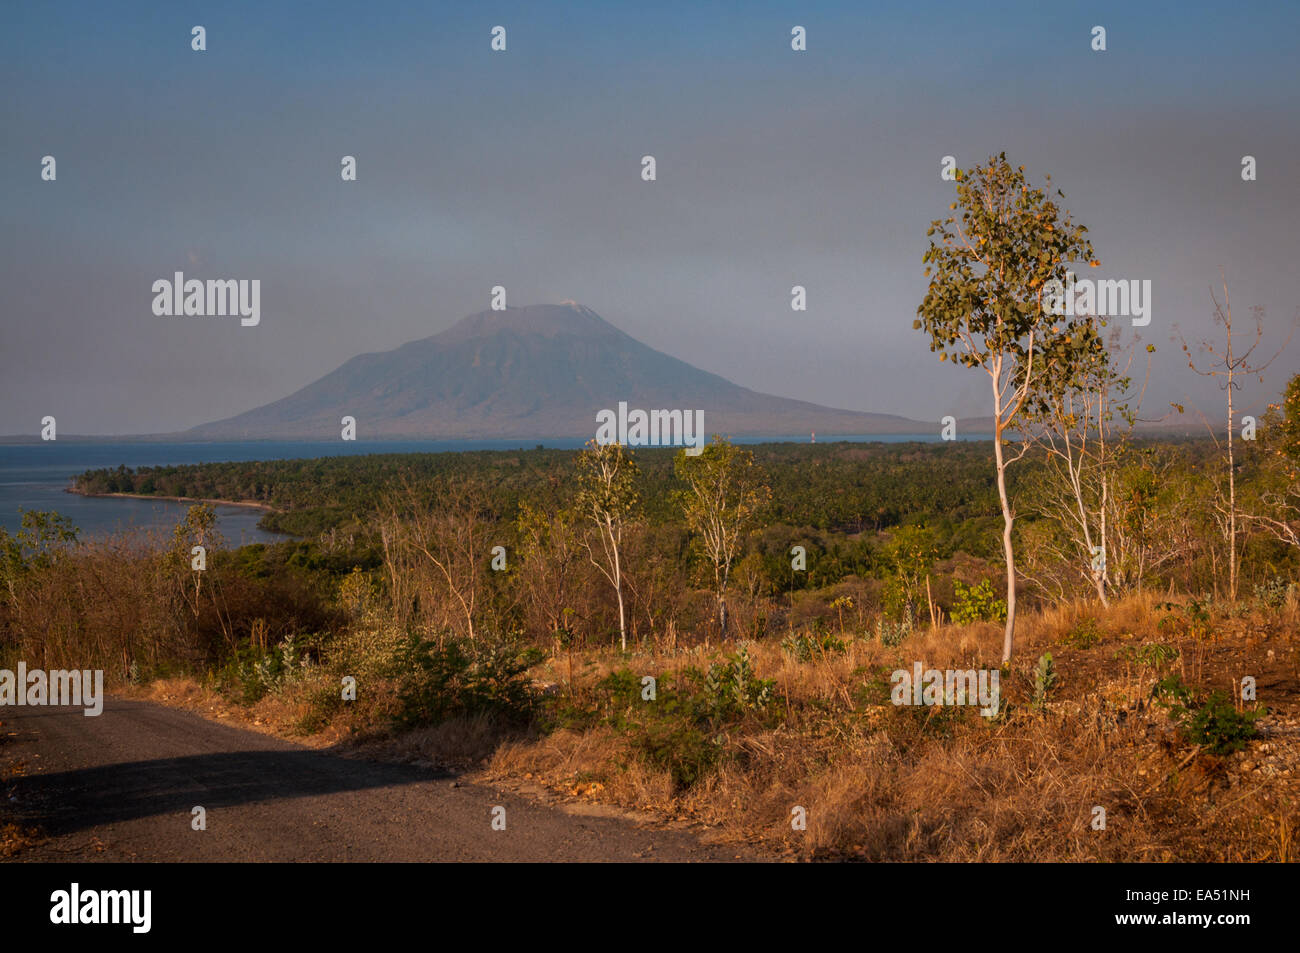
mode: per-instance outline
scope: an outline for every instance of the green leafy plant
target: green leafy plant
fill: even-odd
[[[1007,606],[1006,600],[997,597],[989,580],[985,579],[975,586],[969,587],[958,581],[954,582],[955,600],[951,613],[953,623],[964,624],[985,621],[1002,623],[1006,620]]]
[[[1045,708],[1050,692],[1057,680],[1057,676],[1051,653],[1047,652],[1040,656],[1034,674],[1034,691],[1032,704],[1035,709],[1041,710]]]
[[[1196,696],[1176,673],[1161,680],[1153,689],[1152,696],[1167,710],[1187,741],[1220,755],[1228,754],[1245,748],[1248,741],[1258,735],[1256,722],[1266,714],[1266,710],[1238,710],[1225,692],[1217,689],[1204,698]]]
[[[844,641],[826,632],[805,630],[782,640],[781,645],[784,651],[798,661],[805,662],[831,654],[837,654],[845,651],[846,645]]]
[[[1211,616],[1208,604],[1193,598],[1186,605],[1172,602],[1159,603],[1156,607],[1169,613],[1156,624],[1160,630],[1185,630],[1187,634],[1200,638],[1205,638],[1210,634],[1211,624]]]
[[[1082,650],[1086,650],[1099,642],[1102,636],[1095,618],[1091,617],[1084,617],[1062,639],[1063,644],[1069,647]]]
[[[399,650],[399,669],[402,673],[398,687],[399,708],[393,718],[397,725],[406,728],[439,723],[458,715],[492,714],[513,722],[525,722],[535,710],[536,696],[526,672],[546,656],[540,649],[522,646],[511,638],[483,639],[470,643],[447,639],[442,644],[411,635]]]
[[[1253,591],[1255,600],[1261,607],[1277,609],[1285,605],[1290,591],[1295,584],[1280,576],[1274,576],[1263,583],[1255,585]]]
[[[1178,648],[1161,643],[1146,643],[1135,650],[1131,647],[1125,650],[1131,659],[1144,666],[1155,668],[1177,659],[1179,655]]]
[[[883,619],[877,620],[876,631],[876,636],[881,645],[887,647],[897,647],[912,631],[911,619],[905,619],[899,622]]]
[[[239,649],[216,677],[217,687],[244,705],[252,705],[267,695],[279,691],[286,683],[303,677],[312,666],[311,658],[304,652],[302,642],[287,635],[280,643],[265,649],[254,639]]]
[[[722,713],[765,708],[771,699],[774,681],[757,678],[754,674],[747,646],[742,646],[738,651],[721,662],[710,665],[704,684],[716,711]]]
[[[1264,710],[1238,711],[1227,694],[1219,689],[1209,695],[1202,704],[1190,710],[1180,719],[1185,733],[1192,743],[1204,746],[1216,754],[1225,754],[1244,749],[1248,741],[1258,733],[1255,722],[1265,714]]]

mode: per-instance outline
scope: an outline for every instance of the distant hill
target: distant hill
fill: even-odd
[[[186,436],[198,439],[337,438],[342,416],[356,417],[358,438],[525,438],[594,436],[597,412],[626,400],[630,408],[704,410],[704,431],[736,437],[818,434],[878,434],[934,432],[939,425],[898,416],[850,411],[755,392],[642,344],[584,306],[567,304],[532,306],[472,314],[445,331],[387,352],[360,355],[294,394],[237,416],[192,428]]]

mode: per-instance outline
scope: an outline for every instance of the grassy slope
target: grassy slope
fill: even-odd
[[[938,669],[996,666],[1002,637],[996,625],[947,626],[914,634],[893,648],[847,635],[845,650],[798,662],[774,640],[748,645],[756,676],[776,683],[769,710],[731,720],[720,733],[713,763],[688,787],[674,781],[674,770],[648,754],[647,741],[676,726],[672,716],[658,721],[637,705],[671,703],[674,689],[668,686],[653,704],[614,699],[597,683],[623,666],[672,686],[686,667],[706,668],[721,655],[715,650],[585,653],[575,658],[573,694],[567,692],[567,658],[544,661],[532,675],[551,688],[546,731],[506,732],[481,719],[459,720],[393,737],[365,720],[334,724],[313,743],[363,742],[381,756],[475,767],[480,777],[505,786],[540,785],[553,794],[701,825],[720,839],[754,841],[796,857],[877,860],[1011,861],[1062,860],[1284,861],[1297,859],[1294,835],[1300,816],[1300,606],[1213,616],[1206,632],[1149,598],[1135,598],[1106,610],[1080,604],[1024,618],[1017,659],[1001,684],[1005,717],[990,723],[971,709],[898,708],[888,702],[888,671],[917,662]],[[1219,756],[1189,743],[1150,695],[1156,681],[1176,673],[1194,690],[1231,689],[1243,674],[1257,678],[1260,706],[1268,709],[1258,736],[1241,752]],[[260,702],[245,716],[289,734],[309,706],[306,696],[288,692]],[[1051,650],[1059,678],[1042,712],[1031,706],[1034,664]],[[1178,657],[1151,664],[1139,660],[1134,650],[1151,643],[1177,648]],[[674,757],[690,757],[691,743],[671,734]],[[791,809],[806,808],[807,830],[792,829]],[[1106,808],[1106,831],[1092,830],[1094,805]]]

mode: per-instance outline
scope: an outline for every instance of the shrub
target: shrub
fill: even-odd
[[[847,648],[844,641],[828,633],[820,632],[810,632],[805,630],[796,635],[792,635],[782,640],[781,645],[784,651],[798,661],[804,662],[830,654],[842,653]]]
[[[1034,708],[1041,710],[1046,706],[1049,694],[1057,679],[1052,656],[1050,652],[1046,652],[1039,658],[1034,675],[1034,692],[1032,704]]]
[[[752,709],[765,708],[771,699],[774,681],[755,678],[746,645],[742,646],[736,654],[727,657],[724,661],[711,665],[705,680],[705,687],[715,713],[721,715],[732,714]]]
[[[1180,656],[1177,648],[1161,643],[1148,643],[1136,648],[1131,646],[1123,648],[1115,653],[1114,657],[1120,660],[1133,661],[1145,666],[1155,668],[1172,661]]]
[[[1084,617],[1075,626],[1062,640],[1066,646],[1082,650],[1086,650],[1096,644],[1101,638],[1096,619],[1092,617]]]
[[[877,621],[876,632],[877,638],[881,645],[887,647],[897,647],[912,631],[912,625],[910,619],[906,619],[900,622],[882,619]]]
[[[1156,700],[1165,707],[1187,741],[1221,755],[1244,749],[1248,741],[1257,735],[1256,721],[1265,715],[1265,710],[1238,711],[1227,694],[1219,690],[1212,691],[1205,699],[1198,699],[1177,674],[1173,674],[1158,682],[1152,693]]]
[[[508,723],[525,723],[534,712],[537,696],[525,673],[545,656],[540,649],[520,646],[514,639],[492,639],[471,643],[453,639],[444,640],[442,645],[411,634],[399,650],[398,708],[393,720],[398,727],[407,728],[437,724],[455,716],[485,714],[498,716]]]
[[[602,697],[595,706],[584,707],[562,699],[555,708],[561,724],[581,729],[598,720],[627,735],[634,749],[640,752],[647,762],[669,773],[678,791],[695,784],[719,763],[728,727],[744,720],[769,717],[774,682],[754,676],[747,649],[743,645],[738,652],[712,665],[706,673],[688,667],[678,676],[668,673],[660,676],[653,702],[642,696],[641,676],[627,668],[610,673],[595,685]]]
[[[1267,608],[1280,608],[1285,605],[1290,591],[1294,584],[1280,576],[1273,576],[1265,582],[1254,586],[1253,592],[1256,602],[1261,606]]]
[[[709,738],[694,724],[678,720],[660,719],[651,722],[643,728],[639,741],[639,746],[649,762],[671,774],[675,788],[681,790],[691,786],[709,772],[719,760],[721,746],[714,740]]]
[[[1266,713],[1261,710],[1238,712],[1226,693],[1216,689],[1200,706],[1187,710],[1181,721],[1185,734],[1192,743],[1204,746],[1216,754],[1225,754],[1244,749],[1248,740],[1257,734],[1255,722]]]
[[[1163,631],[1171,630],[1177,631],[1181,622],[1185,624],[1187,634],[1200,638],[1209,637],[1211,626],[1211,616],[1208,604],[1193,598],[1185,605],[1172,602],[1159,603],[1156,607],[1170,613],[1157,622],[1157,628]],[[1182,615],[1182,621],[1177,617]]]
[[[984,621],[995,622],[1004,622],[1007,614],[1006,600],[997,598],[990,581],[986,578],[976,586],[968,587],[959,581],[954,582],[955,601],[951,613],[953,622],[959,624],[967,624]]]
[[[242,646],[226,664],[216,677],[217,688],[245,705],[252,705],[267,695],[278,691],[291,681],[299,679],[307,674],[312,665],[310,658],[305,654],[303,643],[287,635],[279,644],[264,650],[254,641]]]

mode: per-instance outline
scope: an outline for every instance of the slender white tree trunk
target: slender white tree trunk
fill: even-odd
[[[1228,330],[1227,359],[1227,394],[1228,426],[1227,437],[1229,492],[1229,599],[1235,602],[1237,598],[1238,583],[1237,574],[1235,489],[1233,395],[1233,379],[1231,329],[1230,324]]]
[[[625,653],[627,648],[626,637],[625,608],[621,587],[621,564],[618,545],[615,541],[612,546],[614,567],[615,586],[619,612],[619,624],[621,648]]]
[[[1005,480],[1005,466],[1001,444],[1002,434],[999,426],[996,436],[996,446],[997,482],[1000,502],[1004,521],[1003,544],[1007,577],[1006,594],[1007,611],[1002,658],[1004,663],[1009,661],[1012,655],[1016,610],[1016,591],[1015,568],[1012,537],[1013,523],[1014,518],[1009,505]]]

